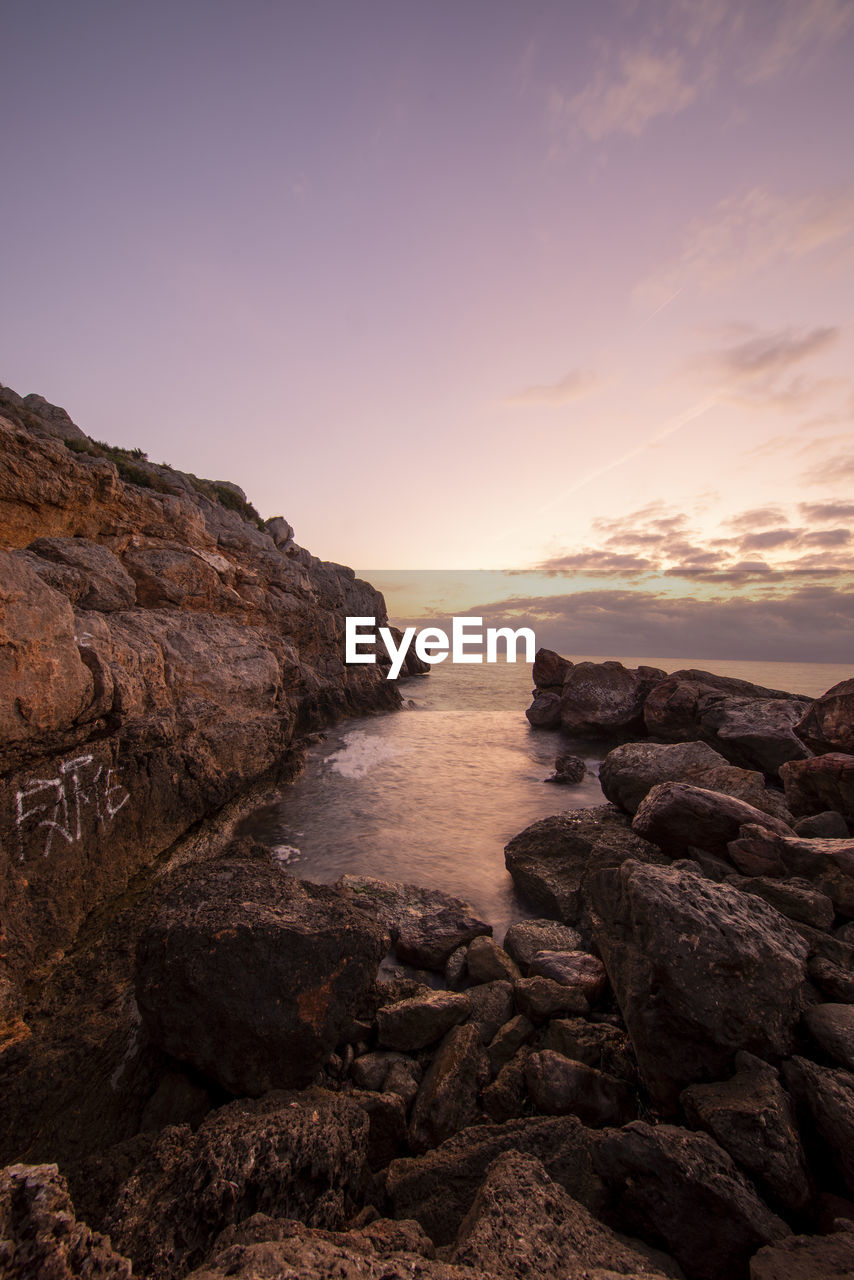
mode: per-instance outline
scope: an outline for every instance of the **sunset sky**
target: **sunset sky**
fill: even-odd
[[[739,598],[786,608],[812,609],[813,630],[851,635],[854,546],[854,2],[842,0],[182,0],[141,4],[5,0],[0,114],[4,177],[0,382],[60,402],[88,433],[208,477],[237,481],[264,515],[284,514],[313,553],[371,570],[541,569],[554,591],[637,593],[663,601]],[[518,595],[538,595],[523,575]]]

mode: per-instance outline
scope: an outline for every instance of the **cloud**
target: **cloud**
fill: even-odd
[[[827,45],[838,40],[850,27],[854,18],[854,7],[846,0],[790,0],[780,7],[780,18],[770,40],[749,68],[745,68],[745,79],[753,83],[767,81],[779,75],[796,62],[802,64],[807,57],[814,55]]]
[[[784,369],[811,356],[833,344],[839,336],[839,328],[827,326],[798,333],[790,329],[761,333],[721,351],[718,356],[721,366],[737,376],[749,378]]]
[[[831,522],[839,519],[854,518],[854,502],[844,502],[831,501],[816,503],[800,503],[798,509],[803,518],[816,522]]]
[[[820,546],[827,548],[846,546],[853,541],[851,531],[845,528],[835,528],[827,530],[814,531],[803,535],[801,541],[803,545]]]
[[[651,565],[651,560],[634,555],[587,549],[550,558],[535,567],[535,571],[540,572],[548,576],[569,575],[581,572],[593,572],[598,574],[635,573],[648,569]]]
[[[742,552],[753,550],[762,550],[790,544],[797,542],[803,530],[787,528],[778,528],[761,531],[744,536],[740,541],[739,545]]]
[[[802,409],[814,405],[839,386],[839,380],[815,377],[799,370],[798,366],[825,352],[837,341],[841,331],[835,326],[826,326],[805,330],[783,329],[764,332],[740,325],[736,330],[740,340],[702,354],[689,363],[689,367],[705,376],[717,395],[752,408]]]
[[[805,478],[808,483],[819,484],[833,484],[850,477],[854,479],[854,453],[834,455],[818,464],[807,472]]]
[[[593,373],[580,370],[573,370],[557,383],[533,386],[507,397],[502,403],[509,407],[526,407],[530,406],[553,407],[561,407],[589,394],[600,386],[600,381]]]
[[[778,525],[783,523],[786,519],[785,513],[778,507],[763,507],[750,509],[726,520],[726,524],[736,529],[752,529],[768,525]]]
[[[675,49],[657,53],[647,48],[622,51],[617,72],[600,68],[590,83],[579,93],[569,98],[553,90],[550,106],[553,124],[561,130],[584,133],[591,141],[598,141],[611,134],[640,135],[652,119],[659,116],[677,114],[691,104],[696,96],[696,87],[686,79],[683,60]]]

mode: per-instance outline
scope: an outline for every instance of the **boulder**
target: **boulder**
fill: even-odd
[[[791,1099],[780,1083],[777,1071],[762,1060],[746,1053],[736,1056],[736,1073],[729,1080],[691,1086],[683,1092],[680,1099],[689,1125],[706,1130],[755,1183],[764,1196],[792,1214],[803,1215],[809,1208],[811,1197],[810,1180]]]
[[[813,1130],[823,1142],[826,1151],[844,1179],[850,1194],[854,1194],[854,1073],[841,1069],[823,1067],[802,1057],[795,1057],[783,1064],[785,1080],[800,1109],[812,1124]]]
[[[621,1230],[629,1230],[646,1239],[662,1240],[692,1280],[742,1280],[747,1276],[748,1260],[761,1246],[781,1240],[790,1233],[784,1222],[769,1211],[729,1157],[710,1137],[667,1124],[654,1126],[637,1120],[620,1130],[604,1130],[593,1147],[594,1168],[611,1189]]]
[[[854,917],[854,840],[803,839],[793,834],[781,835],[750,823],[742,829],[737,839],[730,840],[727,854],[738,869],[749,876],[798,878],[803,879],[831,899],[837,911],[848,917]]]
[[[480,935],[491,935],[492,927],[477,916],[470,904],[437,890],[365,876],[345,875],[334,886],[356,906],[381,924],[390,933],[396,954],[404,962],[419,968],[441,970],[453,952],[460,946]]]
[[[482,936],[474,939],[469,945],[466,954],[466,966],[469,976],[474,983],[485,983],[503,979],[511,982],[521,976],[518,966],[511,956],[491,938]]]
[[[808,970],[809,978],[828,1001],[843,1003],[854,1004],[854,972],[822,957],[814,956],[809,959]]]
[[[258,1095],[273,1087],[302,1086],[312,1081],[326,1055],[341,1041],[353,1017],[354,1007],[368,996],[388,940],[383,930],[327,887],[298,881],[270,862],[265,849],[263,858],[227,857],[216,863],[182,868],[155,919],[139,938],[136,960],[136,1000],[146,1028],[153,1042],[172,1056],[200,1070],[234,1094]]]
[[[527,1094],[525,1074],[526,1064],[531,1051],[527,1046],[521,1049],[507,1062],[502,1066],[493,1082],[483,1090],[482,1101],[484,1113],[496,1124],[521,1116],[526,1108]]]
[[[573,737],[601,737],[626,736],[643,729],[643,705],[651,690],[666,677],[666,672],[645,666],[632,671],[614,660],[601,663],[585,662],[577,663],[565,673],[559,707],[561,727]]]
[[[747,702],[794,702],[802,715],[811,701],[785,691],[771,689],[735,678],[722,676],[696,669],[684,669],[671,674],[651,691],[644,704],[644,724],[649,735],[670,742],[681,742],[701,739],[709,741],[728,758],[732,758],[726,738],[720,739],[708,717],[718,718],[729,702],[742,709]]]
[[[606,1125],[621,1126],[637,1116],[636,1094],[626,1082],[550,1049],[529,1054],[525,1066],[525,1077],[528,1093],[539,1111],[552,1115],[574,1114],[587,1126],[598,1127]]]
[[[793,1236],[776,1244],[763,1246],[750,1261],[750,1280],[850,1280],[854,1253],[854,1231],[848,1226],[827,1236]]]
[[[728,881],[741,891],[761,897],[790,920],[802,922],[818,930],[830,930],[835,918],[835,909],[832,899],[803,879],[775,879],[762,876],[754,877],[732,876]]]
[[[410,1148],[416,1152],[423,1152],[438,1145],[477,1119],[479,1093],[489,1079],[489,1065],[476,1027],[469,1025],[454,1028],[446,1035],[420,1085],[411,1116],[409,1135]]]
[[[411,1059],[404,1059],[391,1065],[383,1083],[383,1092],[395,1094],[403,1100],[406,1111],[410,1109],[415,1100],[423,1075],[421,1066]]]
[[[554,689],[561,690],[566,676],[573,667],[573,663],[554,652],[540,647],[536,654],[532,670],[532,679],[537,689],[541,690]]]
[[[467,995],[443,991],[430,990],[403,1000],[383,1006],[377,1010],[378,1043],[393,1049],[411,1051],[419,1050],[437,1042],[454,1026],[467,1020],[473,1009]]]
[[[350,1072],[353,1080],[360,1089],[375,1092],[382,1092],[392,1066],[406,1060],[404,1053],[383,1050],[366,1053],[354,1058]]]
[[[702,716],[702,730],[730,760],[749,769],[758,769],[771,778],[778,775],[781,766],[786,762],[805,758],[811,754],[794,730],[809,705],[808,701],[789,698],[765,699],[746,699],[732,698],[711,704]]]
[[[579,989],[562,985],[546,977],[536,976],[518,980],[514,986],[514,996],[518,1010],[535,1023],[542,1022],[560,1014],[587,1014],[589,1010],[589,1002]]]
[[[601,961],[596,957],[580,950],[566,952],[562,951],[541,951],[536,954],[531,964],[529,973],[531,977],[540,976],[548,978],[562,986],[570,987],[580,992],[592,1005],[601,996],[607,984],[607,974]]]
[[[507,952],[526,974],[534,955],[541,950],[578,950],[581,945],[581,936],[576,930],[551,920],[527,919],[513,924],[507,931],[504,941],[504,946]]]
[[[543,1049],[551,1049],[567,1057],[634,1084],[637,1080],[637,1070],[629,1039],[625,1032],[607,1023],[592,1023],[582,1018],[553,1019],[549,1024],[542,1042]]]
[[[650,866],[630,861],[616,869],[601,871],[591,881],[596,941],[635,1050],[641,1074],[654,1100],[666,1111],[674,1111],[680,1090],[689,1084],[726,1075],[738,1050],[782,1056],[791,1050],[796,1025],[803,1009],[807,946],[791,925],[765,902],[681,868]]]
[[[552,730],[560,728],[560,696],[556,693],[535,691],[533,701],[526,711],[526,715],[532,727]]]
[[[796,733],[811,750],[819,754],[840,752],[854,755],[854,678],[838,683],[813,702],[795,728]]]
[[[854,754],[833,752],[804,760],[792,761],[783,766],[780,771],[788,805],[796,816],[809,816],[828,810],[838,812],[848,824],[854,824]]]
[[[791,829],[787,824],[760,811],[741,800],[686,783],[666,782],[653,787],[639,806],[632,823],[632,829],[640,836],[659,845],[664,851],[675,857],[683,856],[689,848],[696,847],[718,855],[726,853],[728,843],[736,838],[742,824],[755,823],[783,835],[792,835]]]
[[[849,835],[848,826],[841,814],[833,810],[825,810],[819,813],[800,818],[793,823],[793,829],[796,834],[805,838],[827,838],[846,839]]]
[[[517,1014],[497,1030],[487,1049],[487,1055],[492,1074],[497,1074],[533,1036],[535,1031],[535,1024],[523,1014]]]
[[[584,760],[577,756],[570,754],[561,754],[556,757],[554,766],[555,771],[546,781],[562,785],[574,785],[580,783],[586,775],[587,769]]]
[[[809,1033],[822,1050],[849,1071],[854,1072],[854,1006],[847,1004],[826,1003],[813,1006],[807,1010],[804,1016],[804,1023]]]
[[[501,1027],[512,1018],[514,1011],[514,989],[512,983],[504,979],[470,987],[466,993],[471,1003],[471,1023],[476,1028],[482,1043],[488,1045]]]

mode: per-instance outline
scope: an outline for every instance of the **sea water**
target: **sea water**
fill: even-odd
[[[561,732],[530,728],[524,713],[533,687],[528,664],[460,665],[434,665],[430,675],[399,682],[405,709],[335,727],[310,751],[304,772],[272,804],[258,810],[242,829],[269,846],[278,861],[299,878],[329,884],[345,873],[365,874],[439,889],[467,900],[493,927],[499,941],[512,921],[537,913],[517,896],[504,863],[504,844],[532,822],[560,811],[604,803],[596,773],[607,746],[568,740]],[[813,697],[854,673],[854,668],[823,664],[626,657],[620,659],[629,667],[644,663],[670,671],[694,667]],[[564,786],[546,782],[558,753],[567,749],[583,757],[588,771],[581,784]]]

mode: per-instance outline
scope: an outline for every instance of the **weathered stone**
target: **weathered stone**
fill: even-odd
[[[728,758],[751,767],[762,767],[753,763],[753,758],[744,758],[743,744],[718,735],[716,723],[725,721],[727,710],[732,707],[737,719],[751,713],[748,704],[766,701],[792,703],[801,715],[811,701],[785,691],[770,689],[731,677],[724,677],[699,670],[689,669],[675,672],[655,687],[647,698],[644,707],[644,720],[647,731],[651,736],[670,742],[679,742],[704,739]],[[786,742],[792,734],[791,727],[785,719],[781,729]],[[760,704],[756,713],[760,724],[766,717]],[[772,721],[772,737],[776,735],[773,728],[776,708],[769,709]],[[741,732],[735,727],[736,736]]]
[[[568,1058],[573,1059],[634,1084],[637,1078],[637,1070],[629,1040],[625,1032],[606,1023],[592,1023],[580,1018],[555,1019],[550,1022],[542,1042],[542,1048],[554,1050]]]
[[[541,648],[536,653],[532,669],[532,678],[537,689],[543,690],[553,688],[561,691],[567,673],[571,670],[574,664],[553,651]]]
[[[801,720],[796,726],[796,733],[816,753],[825,754],[831,752],[854,753],[854,678],[838,683],[812,703]]]
[[[854,1230],[849,1228],[826,1236],[793,1236],[776,1244],[764,1246],[750,1261],[750,1280],[850,1280],[854,1255]]]
[[[531,1039],[535,1030],[534,1023],[523,1014],[517,1014],[497,1030],[487,1049],[487,1055],[492,1074],[497,1074],[506,1063],[516,1055],[517,1051]]]
[[[508,953],[490,937],[477,937],[469,944],[466,954],[466,968],[473,983],[486,983],[497,980],[506,980],[511,982],[521,976],[518,966]]]
[[[750,899],[729,886],[718,885],[693,872],[628,862],[618,869],[601,872],[590,881],[597,918],[596,940],[636,1053],[640,1070],[653,1098],[666,1110],[674,1110],[680,1089],[692,1082],[718,1078],[727,1071],[739,1048],[762,1054],[784,1054],[791,1049],[794,1029],[803,1007],[807,946],[794,929],[777,912],[760,899]]]
[[[643,728],[643,707],[648,694],[658,683],[666,678],[666,672],[645,666],[632,671],[614,660],[600,663],[584,662],[575,664],[565,673],[560,701],[560,721],[564,730],[572,736],[595,737],[628,734]]]
[[[730,881],[741,891],[761,897],[782,914],[794,921],[800,921],[819,930],[829,930],[835,918],[835,909],[832,899],[803,879],[790,879],[780,880],[761,876],[757,877],[732,877]]]
[[[570,987],[581,992],[590,1004],[594,1004],[602,994],[607,984],[607,976],[604,965],[598,958],[580,950],[572,951],[542,951],[537,953],[532,960],[529,972],[531,977],[540,976],[548,978],[563,986]]]
[[[436,890],[365,876],[345,875],[335,884],[354,904],[380,922],[391,934],[396,954],[403,962],[426,969],[442,969],[453,952],[461,945],[480,935],[491,935],[492,927],[479,918],[468,903]]]
[[[804,1013],[804,1022],[809,1033],[825,1053],[829,1055],[849,1071],[854,1071],[854,1006],[846,1004],[825,1003],[811,1007]]]
[[[594,1127],[625,1124],[637,1115],[635,1093],[627,1083],[581,1062],[569,1059],[560,1053],[547,1049],[529,1054],[525,1068],[525,1077],[528,1091],[537,1108],[544,1113],[553,1115],[576,1114],[584,1124]]]
[[[28,549],[34,556],[29,562],[38,574],[50,583],[51,566],[72,571],[61,578],[62,586],[58,587],[74,604],[82,609],[109,612],[132,607],[136,604],[136,593],[133,579],[116,555],[107,547],[86,538],[39,538],[32,542]]]
[[[841,814],[833,810],[826,810],[819,813],[804,817],[794,822],[793,827],[795,834],[805,838],[818,838],[845,839],[849,838],[848,826]]]
[[[448,989],[456,989],[463,982],[466,972],[466,960],[468,948],[464,946],[460,946],[453,951],[446,962],[444,972],[445,981]]]
[[[307,1084],[348,1027],[355,1004],[368,993],[388,940],[381,929],[327,887],[297,881],[266,860],[230,857],[202,869],[190,867],[178,872],[173,889],[137,946],[136,999],[149,1035],[162,1049],[220,1082],[230,1093],[257,1095],[271,1088]]]
[[[753,1180],[764,1195],[794,1214],[804,1214],[809,1207],[811,1195],[810,1181],[791,1100],[780,1084],[777,1072],[763,1061],[747,1053],[736,1056],[736,1074],[728,1081],[693,1085],[683,1092],[680,1099],[689,1123],[695,1128],[704,1128]]]
[[[732,698],[711,705],[702,716],[703,733],[714,739],[715,744],[731,760],[750,769],[758,769],[768,776],[776,777],[781,766],[788,761],[805,758],[810,753],[794,730],[809,705],[808,700],[778,699],[742,699]]]
[[[381,1044],[393,1049],[415,1051],[437,1042],[454,1026],[467,1020],[473,1010],[468,995],[443,991],[425,991],[424,993],[380,1008],[377,1012],[378,1037]]]
[[[405,1060],[403,1053],[388,1051],[374,1051],[359,1056],[354,1059],[350,1073],[357,1086],[361,1089],[376,1092],[382,1092],[384,1088],[386,1079],[393,1065]]]
[[[422,1152],[438,1145],[473,1121],[477,1117],[479,1094],[489,1078],[489,1065],[476,1028],[469,1025],[453,1028],[445,1037],[423,1079],[412,1112],[409,1134],[410,1145],[413,1151]]]
[[[750,823],[759,825],[781,835],[791,835],[791,829],[787,824],[760,811],[741,800],[686,783],[665,782],[653,787],[639,806],[632,823],[632,829],[640,836],[655,843],[674,857],[683,857],[689,847],[698,847],[715,854],[724,854],[730,841],[735,840],[742,825]]]
[[[594,1167],[611,1189],[620,1226],[646,1238],[661,1240],[693,1280],[733,1280],[746,1275],[749,1258],[762,1246],[779,1240],[790,1234],[787,1226],[764,1205],[728,1155],[709,1137],[667,1124],[653,1126],[637,1120],[621,1130],[605,1130],[592,1148]]]
[[[850,1194],[854,1194],[854,1073],[841,1069],[826,1068],[799,1056],[783,1064],[784,1076],[789,1089],[799,1105],[810,1118],[815,1131],[825,1144],[831,1159],[845,1180]]]
[[[512,1018],[514,1010],[514,989],[512,984],[505,980],[497,980],[469,988],[466,994],[471,1004],[471,1024],[476,1027],[482,1044],[488,1045],[501,1027]]]
[[[363,1110],[369,1121],[366,1150],[367,1160],[370,1170],[375,1171],[385,1167],[405,1149],[407,1136],[407,1106],[405,1100],[396,1092],[385,1090],[381,1092],[353,1090],[347,1096]]]
[[[554,767],[555,771],[546,781],[562,785],[574,785],[580,783],[586,775],[587,768],[583,758],[570,754],[561,754],[556,757]]]
[[[504,941],[504,948],[520,967],[525,976],[535,954],[542,950],[578,950],[581,945],[581,935],[570,927],[551,920],[528,919],[514,923],[507,931]]]
[[[560,698],[557,693],[548,691],[544,692],[535,691],[533,703],[526,709],[526,715],[533,728],[556,729],[560,727]]]
[[[517,1008],[535,1023],[563,1014],[578,1014],[583,1015],[589,1012],[589,1003],[580,990],[562,985],[546,977],[535,976],[518,980],[514,986],[514,994]]]
[[[820,956],[814,956],[809,959],[808,973],[811,980],[829,1001],[854,1004],[854,972]]]
[[[836,811],[850,824],[854,823],[854,754],[834,752],[800,761],[792,761],[782,767],[780,773],[789,807],[796,816],[808,816],[830,810]]]
[[[728,853],[732,862],[747,875],[794,878],[802,878],[831,899],[838,911],[847,916],[854,917],[854,840],[805,839],[794,835],[780,835],[748,823],[728,846]]]
[[[409,1109],[415,1100],[421,1082],[423,1078],[423,1071],[418,1063],[410,1059],[404,1059],[391,1064],[383,1083],[383,1092],[397,1094],[403,1101],[406,1109]]]
[[[526,1079],[526,1063],[531,1051],[526,1045],[501,1067],[494,1081],[483,1091],[482,1102],[484,1113],[495,1122],[499,1124],[522,1115],[527,1096]]]

